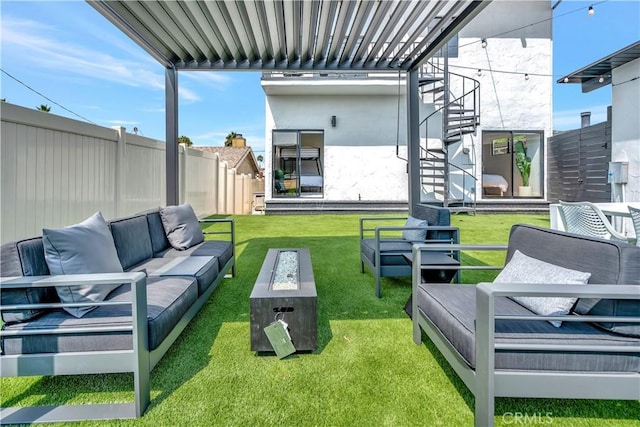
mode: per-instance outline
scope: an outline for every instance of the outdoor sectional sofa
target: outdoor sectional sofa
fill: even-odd
[[[515,225],[511,231],[508,245],[448,245],[451,250],[506,250],[506,264],[494,282],[474,285],[427,284],[420,280],[420,260],[431,250],[443,250],[436,245],[415,245],[413,251],[413,338],[416,344],[421,344],[423,330],[475,396],[475,422],[477,426],[492,426],[494,419],[494,400],[495,396],[640,400],[640,247],[621,242],[615,242],[526,225]],[[552,326],[551,321],[562,323],[560,327]],[[502,266],[482,266],[482,268],[498,268]]]
[[[104,222],[103,232],[110,233],[123,272],[109,273],[52,275],[49,266],[58,268],[45,253],[53,247],[64,251],[61,241],[42,242],[54,236],[37,237],[4,244],[1,248],[2,275],[1,288],[3,326],[1,338],[0,372],[2,377],[113,373],[130,372],[134,374],[135,403],[44,407],[3,408],[0,417],[2,424],[29,423],[35,421],[79,420],[140,417],[150,402],[150,372],[210,296],[228,272],[235,276],[234,223],[232,219],[202,220],[215,229],[216,239],[204,241],[199,222],[189,205],[181,205],[147,211],[136,215]],[[106,289],[108,294],[102,302],[61,302],[59,289],[78,289]],[[104,236],[93,236],[76,243],[84,251],[97,251],[101,260],[108,257],[98,243]],[[65,232],[70,228],[81,234],[100,222],[97,214],[82,223],[61,230]],[[170,210],[178,222],[166,224],[167,215],[160,216]],[[189,241],[190,237],[183,234],[189,226],[199,239]],[[176,236],[186,242],[179,250],[174,247]],[[165,230],[169,226],[171,245]],[[103,245],[110,249],[110,241]]]

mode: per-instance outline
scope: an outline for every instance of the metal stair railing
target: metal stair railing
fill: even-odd
[[[420,164],[421,162],[420,170],[421,184],[423,187],[430,187],[433,191],[434,195],[439,194],[438,190],[441,190],[443,206],[447,207],[454,197],[451,193],[449,186],[445,185],[445,175],[449,180],[451,173],[446,173],[451,167],[460,172],[462,176],[462,198],[460,201],[463,207],[467,207],[467,202],[475,213],[476,199],[475,184],[478,180],[473,174],[458,166],[446,161],[444,157],[439,157],[434,153],[421,146]],[[467,190],[468,179],[474,181],[474,188],[470,191]],[[439,177],[435,172],[441,167],[443,174]],[[433,163],[429,166],[425,166],[424,163]],[[431,171],[432,173],[426,175],[425,171]],[[443,166],[438,166],[438,162]],[[442,183],[437,181],[442,179]],[[435,198],[434,201],[439,201]]]

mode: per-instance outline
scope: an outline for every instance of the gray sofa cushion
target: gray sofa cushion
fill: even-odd
[[[147,279],[147,294],[149,347],[151,351],[158,347],[197,299],[198,294],[196,280],[183,277],[157,277]],[[5,354],[21,354],[121,350],[132,348],[132,337],[130,332],[112,332],[112,333],[40,335],[21,337],[3,337],[2,347]],[[59,328],[63,330],[80,326],[85,327],[119,326],[131,324],[131,308],[127,305],[122,306],[100,307],[88,313],[81,319],[74,318],[61,310],[54,310],[29,322],[10,325],[6,325],[2,328],[9,331],[27,330],[32,331],[45,328]],[[125,301],[131,298],[130,286],[126,284],[121,286],[108,296],[107,301]]]
[[[474,285],[421,284],[415,296],[419,309],[428,317],[454,347],[470,367],[475,368],[475,316],[476,290]],[[604,372],[640,372],[640,353],[614,353],[606,354],[554,352],[501,351],[496,353],[495,363],[496,369]],[[508,321],[496,320],[496,343],[532,343],[563,344],[567,342],[589,345],[610,345],[614,343],[627,346],[640,346],[640,339],[621,336],[603,331],[591,325],[579,322],[564,322],[561,328],[556,328],[545,321]],[[508,298],[496,298],[495,314],[532,314],[527,309]]]
[[[114,220],[109,223],[114,242],[122,268],[126,270],[153,256],[152,244],[149,232],[146,216],[141,215]]]
[[[204,236],[198,220],[190,204],[184,204],[176,206],[169,206],[160,208],[160,214],[167,238],[173,248],[180,250],[184,250],[204,241]]]
[[[528,256],[552,263],[557,263],[560,259],[562,267],[591,273],[589,284],[615,284],[638,285],[640,290],[640,247],[621,242],[610,241],[527,225],[516,225],[511,230],[507,260],[511,258],[512,254],[518,249]],[[616,300],[579,299],[574,309],[575,313],[614,316],[624,313],[640,317],[640,301]],[[633,337],[640,337],[640,323],[599,323],[598,326],[609,331]]]
[[[407,264],[402,255],[404,253],[411,253],[412,249],[412,243],[405,241],[401,241],[398,239],[390,239],[386,241],[382,238],[380,242],[381,260],[381,265],[405,265]],[[375,239],[364,239],[360,241],[361,253],[375,266]],[[393,252],[393,255],[388,254]]]
[[[112,235],[101,213],[97,212],[83,222],[60,229],[43,229],[43,243],[46,262],[52,275],[95,273],[114,273],[123,271],[115,247]],[[99,284],[96,285],[56,286],[56,292],[63,303],[102,301],[113,290],[120,285],[109,285]],[[96,307],[64,307],[65,310],[74,316],[81,317]]]
[[[170,247],[170,244],[166,236],[159,208],[143,211],[140,213],[146,216],[152,245],[152,250],[154,254],[162,252]]]
[[[24,240],[7,243],[0,247],[0,276],[5,277],[50,275],[44,256],[42,238],[33,238]],[[32,304],[60,302],[54,287],[39,288],[11,290],[6,288],[0,289],[0,297],[3,305],[18,304]],[[2,320],[8,323],[25,321],[49,310],[38,309],[2,311]]]
[[[206,241],[183,251],[176,250],[171,248],[155,255],[155,257],[162,258],[169,258],[187,256],[197,256],[214,257],[218,259],[218,264],[221,271],[233,256],[233,247],[231,242],[214,240],[216,241]]]
[[[154,258],[146,261],[133,268],[132,271],[145,271],[149,277],[156,276],[187,276],[196,278],[198,285],[198,289],[199,295],[203,294],[211,285],[219,273],[218,259],[214,257],[196,256],[182,256],[184,257],[166,258]]]

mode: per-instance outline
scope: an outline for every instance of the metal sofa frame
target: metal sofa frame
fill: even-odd
[[[640,346],[621,346],[617,345],[593,346],[568,343],[564,345],[540,344],[508,344],[495,342],[495,320],[535,320],[540,321],[557,320],[575,322],[640,322],[640,317],[623,317],[589,316],[495,315],[495,298],[509,296],[537,296],[640,300],[639,286],[614,284],[572,285],[497,283],[481,283],[476,286],[476,370],[470,367],[424,312],[418,309],[418,300],[415,296],[421,279],[421,269],[499,270],[504,266],[473,266],[465,265],[458,267],[430,265],[421,267],[421,258],[429,251],[456,250],[488,251],[507,250],[507,245],[426,245],[418,244],[413,247],[413,262],[412,287],[414,295],[413,302],[413,341],[419,345],[422,341],[423,330],[475,397],[475,426],[480,427],[494,426],[494,397],[562,398],[640,400],[640,373],[585,372],[496,370],[494,364],[496,351],[509,350],[592,352],[627,352],[640,353]]]

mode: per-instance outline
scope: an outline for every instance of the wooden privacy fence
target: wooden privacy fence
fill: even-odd
[[[66,226],[82,220],[99,210],[107,219],[124,216],[165,205],[165,142],[127,133],[124,128],[106,128],[2,102],[1,108],[0,161],[1,170],[0,187],[1,192],[0,209],[0,242],[4,242],[41,234],[42,227],[53,228]],[[199,217],[214,214],[250,214],[253,197],[254,179],[248,175],[238,174],[215,154],[181,146],[179,152],[180,188],[180,202],[190,202]]]
[[[611,159],[611,121],[599,124],[561,133],[549,138],[548,145],[548,169],[547,173],[548,189],[547,199],[554,204],[559,200],[572,201],[611,202],[611,189],[607,181],[608,166]]]

